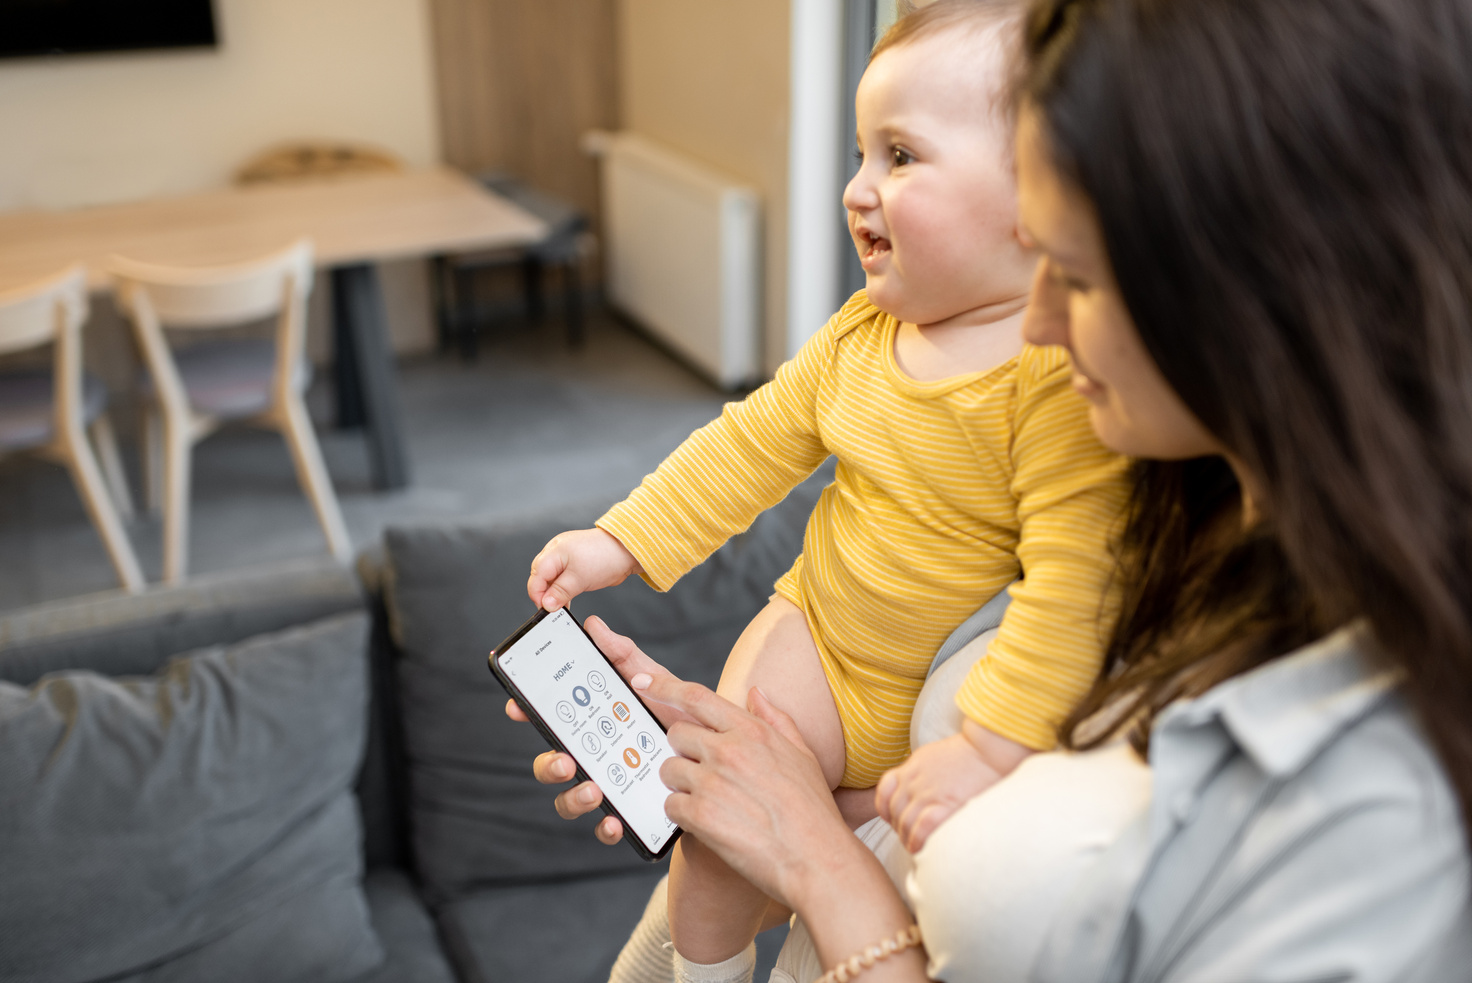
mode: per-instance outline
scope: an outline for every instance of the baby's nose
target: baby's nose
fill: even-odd
[[[845,188],[842,197],[842,202],[846,209],[852,212],[861,211],[877,207],[878,200],[872,184],[867,180],[863,167],[859,172],[852,177]]]

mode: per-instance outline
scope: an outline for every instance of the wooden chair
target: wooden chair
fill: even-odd
[[[278,146],[255,157],[236,172],[235,179],[236,184],[271,183],[308,177],[332,176],[353,173],[377,173],[402,171],[404,167],[402,160],[388,151],[362,145],[324,142],[305,142]]]
[[[0,456],[23,451],[36,453],[62,463],[68,470],[103,541],[119,580],[127,591],[142,591],[145,582],[119,515],[131,515],[132,506],[113,431],[105,412],[107,393],[101,382],[83,372],[81,328],[89,310],[84,268],[78,265],[38,283],[0,293],[0,353],[7,354],[53,344],[51,371],[12,370],[0,374]],[[96,453],[87,438],[89,428]]]
[[[313,257],[311,242],[304,240],[263,259],[225,267],[203,268],[162,267],[117,257],[109,261],[121,307],[131,322],[147,369],[145,394],[149,401],[145,438],[150,506],[162,499],[164,518],[164,581],[177,583],[186,574],[191,455],[193,445],[227,422],[238,421],[279,431],[288,443],[300,483],[313,506],[333,556],[346,563],[352,546],[302,398],[311,374],[304,354],[306,301],[312,285]],[[214,339],[172,351],[162,328],[220,328],[276,316],[274,339]]]
[[[531,320],[541,321],[545,312],[541,276],[548,267],[561,269],[564,313],[569,347],[577,348],[583,344],[582,288],[579,272],[590,239],[587,218],[570,203],[532,187],[501,172],[485,172],[476,177],[486,189],[509,200],[546,222],[548,233],[542,241],[523,247],[456,254],[435,257],[436,301],[441,350],[457,345],[465,359],[473,359],[478,351],[481,318],[475,293],[475,274],[483,270],[519,267],[522,275],[526,308]]]

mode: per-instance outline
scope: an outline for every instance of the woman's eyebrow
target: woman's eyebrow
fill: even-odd
[[[1051,244],[1047,238],[1039,235],[1025,223],[1019,220],[1018,226],[1020,230],[1041,252],[1045,253],[1050,261],[1060,266],[1065,267],[1076,272],[1085,272],[1086,264],[1082,263],[1079,258],[1068,250],[1058,248],[1056,244]]]

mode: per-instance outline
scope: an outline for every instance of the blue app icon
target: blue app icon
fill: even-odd
[[[582,686],[575,686],[572,692],[573,700],[580,706],[587,707],[591,701],[591,697],[589,691]]]

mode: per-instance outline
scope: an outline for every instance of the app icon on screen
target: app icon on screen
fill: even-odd
[[[576,715],[575,711],[571,704],[566,701],[559,701],[556,708],[559,718],[568,723],[572,723]]]
[[[598,721],[597,725],[600,732],[607,738],[611,738],[617,733],[617,726],[609,717],[601,717]]]
[[[641,760],[637,751],[632,748],[625,748],[623,752],[623,759],[630,768],[637,768]]]
[[[630,716],[629,708],[622,702],[615,702],[612,708],[614,714],[621,721],[627,721]]]
[[[595,691],[602,692],[606,689],[606,683],[602,674],[596,671],[589,673],[587,680],[589,687]]]
[[[582,744],[589,754],[597,754],[602,747],[596,736],[590,732],[585,732],[582,737]]]
[[[641,732],[637,738],[637,743],[640,749],[646,754],[654,753],[656,743],[652,735],[648,732]]]
[[[622,787],[627,781],[627,773],[623,767],[617,764],[612,764],[607,771],[610,779],[616,787]]]
[[[573,700],[580,706],[587,707],[591,701],[591,696],[588,690],[582,686],[575,686],[572,692]]]

